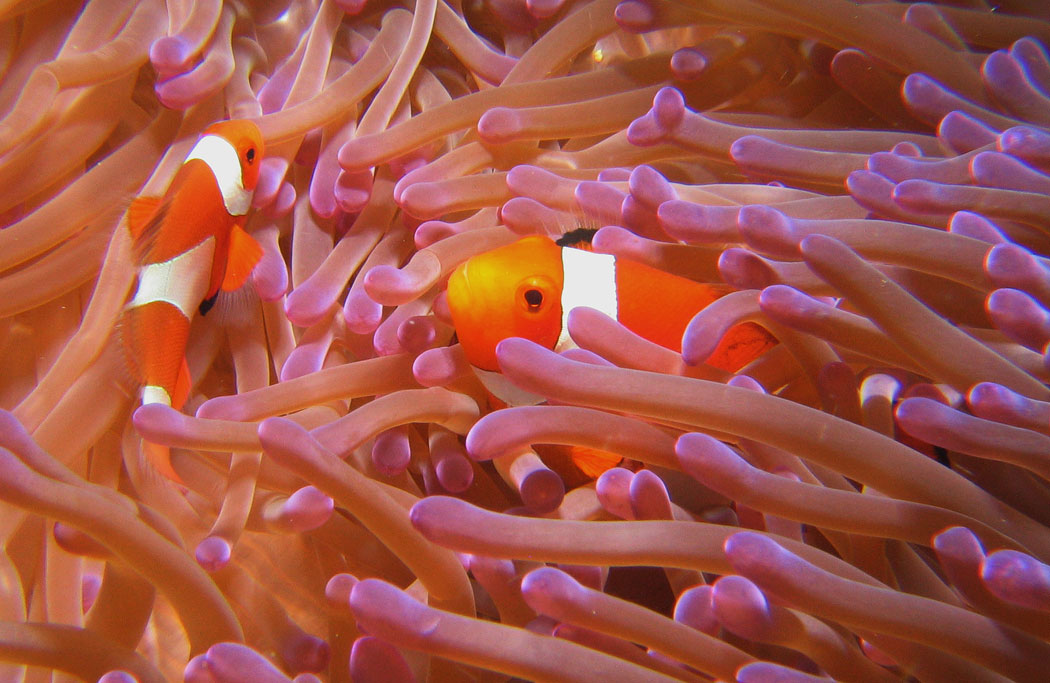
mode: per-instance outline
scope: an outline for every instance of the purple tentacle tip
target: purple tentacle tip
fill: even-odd
[[[365,683],[415,683],[417,679],[399,650],[389,643],[371,636],[366,636],[356,639],[351,649],[349,664],[351,679]]]
[[[197,561],[207,572],[217,572],[228,564],[232,554],[232,548],[229,542],[219,536],[209,536],[200,542],[196,548],[195,555]]]
[[[988,555],[981,566],[981,577],[989,590],[1004,601],[1037,610],[1050,611],[1050,567],[1026,554],[1011,550],[999,550]]]
[[[334,509],[334,500],[313,486],[305,486],[293,492],[286,501],[284,511],[288,522],[294,531],[305,532],[321,527],[330,519]]]

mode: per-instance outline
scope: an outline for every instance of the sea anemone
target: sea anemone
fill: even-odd
[[[1050,643],[1050,23],[1040,2],[957,0],[941,4],[836,0],[290,0],[0,1],[0,593],[0,678],[7,680],[193,681],[728,680],[742,681],[1045,680]],[[194,387],[182,410],[140,403],[121,351],[121,312],[136,283],[127,211],[133,197],[162,195],[202,129],[226,117],[255,120],[268,147],[247,228],[264,250],[247,286],[194,322],[186,355]],[[451,271],[470,257],[531,234],[554,235],[594,226],[593,250],[734,290],[693,317],[678,352],[649,342],[594,309],[574,309],[567,322],[578,348],[558,353],[521,338],[502,340],[496,354],[503,375],[544,403],[495,409],[458,345],[443,288]],[[743,321],[762,325],[779,343],[733,374],[705,364],[727,330]],[[624,459],[595,479],[567,471],[550,454],[569,445],[601,450]],[[157,474],[146,453],[166,446],[179,482]]]

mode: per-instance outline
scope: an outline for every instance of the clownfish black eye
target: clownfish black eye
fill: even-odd
[[[537,289],[529,289],[524,292],[524,296],[527,306],[530,311],[537,311],[541,306],[543,302],[543,295],[541,291]]]
[[[246,160],[249,164],[253,164],[255,156],[255,152],[254,148],[249,148],[246,152],[245,156]]]

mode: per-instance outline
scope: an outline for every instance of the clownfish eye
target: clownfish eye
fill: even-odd
[[[538,311],[543,303],[543,293],[537,289],[529,289],[524,292],[524,298],[529,311]]]
[[[250,164],[254,163],[255,155],[255,148],[249,148],[245,154],[246,161]]]

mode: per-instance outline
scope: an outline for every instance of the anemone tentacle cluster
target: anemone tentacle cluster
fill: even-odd
[[[231,681],[924,681],[1045,680],[1050,641],[1050,19],[1042,2],[786,0],[9,0],[0,4],[0,680],[223,683]],[[184,410],[141,405],[120,351],[120,314],[135,285],[127,211],[133,196],[161,196],[203,129],[227,117],[256,121],[267,145],[247,228],[265,251],[247,286],[194,323],[186,356],[194,385]],[[650,343],[594,309],[574,309],[566,324],[578,348],[558,353],[522,338],[504,339],[495,352],[505,380],[545,402],[496,409],[458,346],[444,290],[449,274],[466,259],[534,233],[556,237],[581,225],[595,227],[593,250],[734,290],[693,317],[678,352]],[[745,320],[764,326],[779,343],[734,374],[705,364],[726,331]],[[569,445],[623,457],[595,480],[568,477],[549,454]],[[144,454],[151,444],[169,447],[180,483],[158,475]]]

